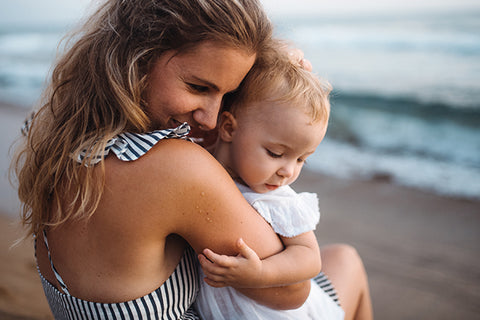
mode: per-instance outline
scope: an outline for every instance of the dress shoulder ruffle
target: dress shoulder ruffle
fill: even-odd
[[[111,152],[115,154],[117,158],[123,161],[135,161],[146,153],[159,141],[163,139],[169,139],[173,138],[180,139],[188,139],[187,135],[190,133],[190,126],[186,122],[175,128],[171,129],[158,130],[142,134],[138,133],[122,133],[109,140],[104,150],[97,154],[92,154],[91,149],[85,149],[78,154],[74,159],[79,163],[83,163],[86,158],[86,165],[91,166],[97,164]]]

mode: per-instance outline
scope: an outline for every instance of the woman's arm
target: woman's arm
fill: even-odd
[[[221,254],[232,255],[238,254],[237,239],[243,238],[262,260],[284,250],[283,244],[273,230],[245,200],[226,171],[209,153],[199,146],[184,140],[167,140],[159,143],[148,153],[137,161],[143,161],[142,168],[149,174],[144,178],[149,181],[158,181],[155,185],[157,190],[147,190],[158,194],[157,200],[150,204],[163,214],[152,218],[152,224],[158,223],[166,234],[178,234],[188,241],[197,253],[201,253],[205,248],[209,248]],[[244,294],[269,307],[280,309],[296,308],[303,304],[309,293],[310,285],[309,280],[293,285],[261,289],[241,289]],[[148,195],[148,199],[155,198]]]
[[[281,237],[286,249],[279,253],[262,260],[257,255],[252,249],[248,247],[241,238],[237,243],[240,253],[236,256],[219,255],[208,249],[204,250],[203,255],[198,256],[200,263],[206,276],[205,282],[214,287],[219,287],[230,286],[236,288],[262,288],[292,284],[313,278],[320,272],[321,268],[320,252],[316,238],[312,230],[292,238]]]

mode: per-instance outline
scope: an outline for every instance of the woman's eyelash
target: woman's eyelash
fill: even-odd
[[[208,87],[200,85],[193,84],[189,83],[191,84],[188,84],[190,88],[194,90],[195,91],[202,93],[208,91]]]

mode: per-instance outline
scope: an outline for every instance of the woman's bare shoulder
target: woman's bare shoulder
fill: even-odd
[[[215,184],[229,182],[231,179],[225,170],[220,164],[207,150],[196,144],[185,140],[169,139],[159,143],[142,157],[136,161],[141,170],[145,172],[145,179],[154,184],[163,183],[168,184],[168,186],[176,189],[180,186],[184,188],[194,187],[200,182],[204,188],[208,186],[211,181]]]
[[[143,185],[148,184],[178,183],[187,178],[193,178],[197,173],[202,174],[206,169],[219,171],[221,173],[222,169],[218,162],[204,149],[200,146],[189,141],[177,139],[166,139],[160,141],[146,153],[134,161],[125,162],[119,160],[112,155],[106,160],[106,169],[107,177],[113,178],[128,179],[130,183]],[[176,179],[169,179],[174,176]]]

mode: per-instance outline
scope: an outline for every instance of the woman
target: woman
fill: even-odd
[[[236,240],[241,237],[263,258],[281,251],[283,247],[275,233],[246,202],[225,170],[210,154],[198,145],[182,139],[188,133],[190,124],[194,137],[214,128],[223,97],[227,93],[235,90],[271,41],[271,25],[256,0],[202,0],[190,1],[168,0],[159,1],[145,0],[130,1],[112,0],[105,3],[86,23],[74,38],[75,42],[57,63],[42,106],[28,125],[28,138],[15,163],[19,184],[19,196],[23,204],[23,222],[36,238],[37,264],[47,298],[55,318],[139,318],[148,314],[151,318],[184,319],[197,317],[191,307],[195,298],[198,282],[194,250],[200,253],[205,247],[224,254],[237,254]],[[295,308],[302,304],[309,292],[309,282],[289,286],[261,289],[241,289],[247,296],[273,308]]]

